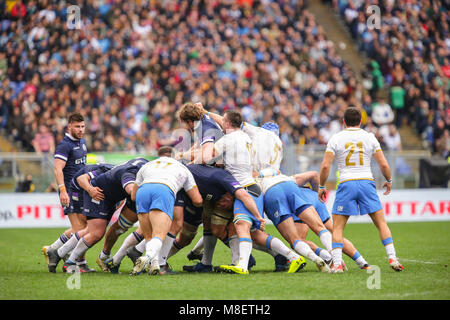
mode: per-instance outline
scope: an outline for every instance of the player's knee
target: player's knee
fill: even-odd
[[[103,230],[93,230],[95,231],[90,231],[89,233],[92,239],[95,243],[101,240],[105,233],[105,231]]]
[[[184,227],[181,231],[179,239],[177,239],[177,243],[181,246],[184,247],[190,244],[195,237],[197,233],[197,230],[193,231],[194,230],[188,230],[185,228]]]
[[[211,226],[211,230],[214,236],[220,239],[224,239],[225,238],[227,233],[226,229],[226,225],[218,225],[212,224]]]

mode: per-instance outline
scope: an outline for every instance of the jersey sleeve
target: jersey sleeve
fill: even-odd
[[[122,174],[121,181],[122,187],[125,189],[126,186],[131,183],[139,183],[135,180],[137,180],[137,175],[134,174],[134,173],[127,171],[126,172]]]
[[[332,136],[328,142],[327,144],[326,151],[324,152],[329,152],[333,154],[334,156],[336,153],[336,140],[335,136]]]
[[[233,177],[233,175],[228,172],[224,170],[223,171],[219,181],[223,188],[228,192],[233,195],[238,190],[242,188],[242,187],[238,181]]]
[[[88,174],[89,175],[91,179],[93,179],[100,175],[101,174],[106,172],[107,171],[102,169],[102,168],[98,168],[95,170],[89,171]]]
[[[378,151],[382,150],[380,144],[378,140],[373,133],[370,133],[369,136],[370,148],[371,146],[372,154],[373,154]]]
[[[197,187],[195,180],[191,172],[186,168],[185,167],[186,179],[184,183],[183,188],[186,191],[188,191],[196,187]]]
[[[59,143],[56,147],[54,155],[55,160],[56,159],[60,159],[67,162],[70,154],[71,148],[71,146],[66,143]]]
[[[143,170],[139,170],[136,175],[136,177],[134,183],[138,185],[139,186],[141,186],[143,182],[144,178],[143,180]]]
[[[258,135],[259,131],[261,128],[255,126],[247,122],[243,122],[242,127],[241,125],[241,130],[247,134],[251,137]],[[264,130],[266,129],[261,129]]]

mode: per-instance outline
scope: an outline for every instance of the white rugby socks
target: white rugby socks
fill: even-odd
[[[252,240],[249,238],[239,238],[239,261],[238,265],[244,270],[248,271],[248,263],[249,259],[252,249]]]
[[[382,239],[382,243],[385,247],[386,253],[389,259],[397,259],[396,254],[395,248],[394,246],[392,237],[389,237],[383,240]]]
[[[140,235],[135,231],[134,232],[128,235],[117,252],[113,257],[113,264],[116,265],[120,264],[123,259],[126,255],[128,249],[136,245],[143,240],[143,237]]]
[[[163,242],[162,247],[160,252],[159,261],[160,266],[166,265],[168,254],[175,240],[175,235],[174,235],[169,232],[166,236]]]
[[[320,231],[318,235],[321,242],[324,246],[327,251],[331,252],[332,248],[332,236],[331,232],[328,231],[330,230],[324,229]]]
[[[296,252],[297,252],[301,255],[316,263],[321,261],[322,259],[313,252],[309,245],[305,243],[306,242],[300,240],[296,240],[293,244],[292,246]]]

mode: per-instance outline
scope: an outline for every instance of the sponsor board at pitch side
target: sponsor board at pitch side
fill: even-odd
[[[64,215],[62,208],[59,203],[59,199],[56,193],[11,193],[7,194],[0,194],[0,228],[56,227],[70,227],[69,219]],[[384,196],[382,190],[377,191],[384,209],[387,222],[441,221],[450,221],[450,191],[447,189],[405,189],[403,190],[393,190],[390,195]],[[371,222],[369,216],[364,216],[350,217],[349,223],[362,223]],[[329,191],[326,204],[331,214],[332,207],[335,196],[335,191]],[[120,208],[117,209],[110,223],[113,223],[117,218]]]

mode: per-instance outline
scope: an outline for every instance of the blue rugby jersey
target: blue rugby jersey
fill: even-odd
[[[87,165],[76,173],[72,179],[71,184],[72,191],[73,190],[80,190],[81,188],[78,183],[76,179],[80,176],[87,173],[95,171],[98,175],[102,173],[104,173],[108,171],[114,167],[114,165],[110,164],[96,164],[94,165]]]
[[[223,136],[224,134],[220,127],[212,118],[207,115],[204,115],[197,125],[195,129],[195,134],[197,138],[201,145],[207,142],[215,142]]]
[[[243,187],[236,180],[228,171],[223,169],[211,166],[205,165],[192,164],[187,166],[190,171],[194,177],[199,191],[204,199],[209,200],[219,200],[224,194],[228,192],[232,195],[234,195],[235,191]]]
[[[62,171],[64,175],[64,183],[67,191],[70,191],[70,187],[72,179],[77,172],[85,166],[87,153],[86,141],[82,138],[78,140],[74,138],[70,135],[66,133],[64,138],[60,141],[56,147],[54,155],[54,159],[60,159],[66,162],[66,164]]]
[[[120,201],[128,196],[124,188],[129,184],[135,182],[136,176],[137,173],[142,166],[148,162],[148,160],[141,158],[135,158],[123,164],[115,166],[110,170],[104,173],[99,174],[98,170],[91,172],[95,177],[91,180],[91,184],[101,188],[105,196],[105,200],[111,203],[115,203]]]

